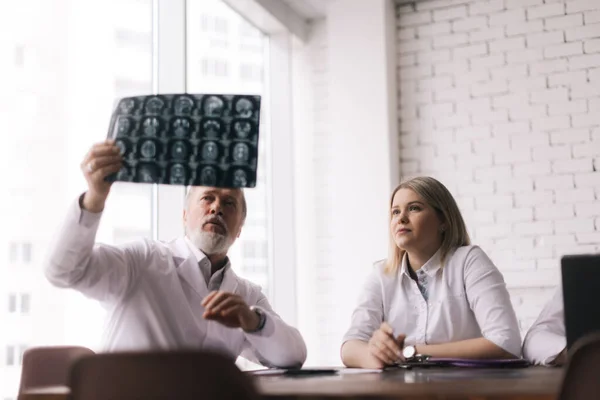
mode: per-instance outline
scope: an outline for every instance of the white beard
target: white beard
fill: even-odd
[[[215,232],[209,232],[203,231],[201,227],[194,230],[186,230],[187,236],[197,248],[207,255],[226,253],[233,242],[229,240],[227,235],[220,234]]]

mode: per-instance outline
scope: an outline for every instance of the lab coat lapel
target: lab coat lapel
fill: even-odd
[[[184,239],[180,237],[174,244],[173,253],[174,251],[174,260],[177,270],[178,275],[185,280],[188,285],[200,296],[205,296],[207,292],[207,288],[206,283],[198,265],[198,261],[194,255],[189,249]]]

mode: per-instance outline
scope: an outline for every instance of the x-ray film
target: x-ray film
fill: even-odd
[[[188,94],[159,95],[128,97],[119,100],[111,118],[108,137],[114,139],[121,152],[124,161],[122,169],[107,179],[114,181],[224,187],[256,187],[260,108],[261,97],[254,95]]]

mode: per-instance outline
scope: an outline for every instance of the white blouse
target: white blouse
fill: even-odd
[[[537,319],[531,327],[525,337],[523,345],[523,356],[535,364],[547,365],[553,361],[561,351],[566,348],[566,335],[565,331],[562,290],[559,287],[552,298],[543,309]]]
[[[482,249],[476,246],[465,246],[451,250],[442,267],[439,250],[420,270],[428,275],[428,301],[424,298],[415,281],[410,277],[405,254],[400,267],[395,273],[389,274],[384,273],[385,259],[376,263],[363,288],[358,305],[351,318],[351,326],[344,337],[343,342],[354,339],[368,341],[384,320],[394,329],[394,335],[406,334],[405,345],[437,344],[483,337],[515,356],[521,355],[521,339],[516,316],[502,275]]]

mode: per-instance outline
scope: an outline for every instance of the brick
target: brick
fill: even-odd
[[[472,58],[470,61],[473,70],[483,69],[487,69],[491,67],[505,65],[505,59],[503,54],[498,54],[482,57]]]
[[[456,103],[457,112],[462,113],[466,113],[481,112],[485,113],[491,111],[491,98],[480,98],[464,101],[460,101]]]
[[[495,213],[497,220],[499,220],[510,223],[521,222],[533,222],[533,208],[514,208],[507,212],[503,211]]]
[[[442,130],[432,129],[434,130],[423,131],[417,135],[419,144],[432,144],[440,146],[441,145],[445,146],[445,145],[454,143],[453,130]],[[438,150],[438,155],[440,152]]]
[[[583,113],[587,113],[588,108],[586,100],[576,100],[568,102],[557,102],[549,105],[549,116],[560,115],[579,114]]]
[[[529,78],[523,78],[511,79],[509,82],[509,90],[512,92],[527,92],[534,91],[538,89],[545,89],[547,82],[545,77],[533,77]]]
[[[446,63],[441,63],[434,65],[434,69],[435,75],[453,75],[457,74],[461,72],[468,72],[469,68],[467,60],[458,60]]]
[[[456,34],[444,35],[440,35],[433,38],[433,47],[435,48],[454,47],[458,45],[468,43],[469,39],[468,34],[464,33],[454,33]]]
[[[440,34],[446,34],[451,32],[451,26],[450,22],[440,22],[436,23],[418,26],[417,29],[417,36],[421,38],[424,37],[429,37],[434,36]]]
[[[572,175],[554,175],[552,176],[540,177],[536,177],[534,182],[536,190],[543,190],[574,189],[574,181]]]
[[[584,19],[585,25],[589,25],[591,24],[600,22],[600,10],[592,10],[590,11],[586,11],[584,14]]]
[[[507,179],[512,177],[511,167],[506,165],[504,166],[496,166],[480,168],[475,171],[475,177],[477,181],[484,181],[498,179]]]
[[[589,219],[584,219],[574,218],[576,219],[566,220],[555,224],[555,233],[560,234],[573,233],[578,234],[586,232],[594,232],[594,225],[593,220]]]
[[[511,24],[517,22],[524,21],[526,20],[525,13],[525,9],[517,9],[492,14],[490,14],[489,19],[489,25],[492,27],[497,26],[501,26]]]
[[[489,42],[488,41],[501,39],[505,37],[505,28],[503,26],[495,28],[489,28],[476,31],[469,31],[469,43]]]
[[[534,189],[533,183],[533,179],[530,177],[518,177],[520,178],[500,179],[496,180],[496,189],[498,193],[510,193],[529,192]],[[527,215],[532,215],[531,213],[527,213]],[[511,212],[516,211],[514,208]]]
[[[486,125],[491,123],[506,122],[509,120],[508,115],[508,110],[496,110],[494,111],[482,112],[484,111],[473,113],[472,117],[472,121],[473,125]]]
[[[533,192],[515,193],[515,207],[531,207],[538,206],[544,204],[552,204],[554,195],[552,191],[542,191],[538,190]]]
[[[560,44],[564,42],[564,33],[560,31],[558,32],[554,32],[536,33],[527,35],[526,39],[527,43],[527,47],[531,48],[538,47],[544,47],[550,45],[556,44]]]
[[[596,80],[592,79],[592,74],[590,71],[590,82],[597,82],[594,84],[585,83],[579,84],[573,84],[571,87],[571,98],[574,99],[589,98],[600,97],[600,85],[597,83],[600,82],[600,79]]]
[[[400,163],[400,172],[404,175],[408,174],[417,173],[419,170],[419,165],[418,161],[404,161]]]
[[[594,233],[584,233],[580,234],[578,233],[576,234],[577,242],[580,244],[584,244],[597,245],[600,241],[600,232],[596,232]],[[597,248],[595,248],[594,252],[597,252]]]
[[[600,24],[593,24],[591,25],[587,25],[579,27],[572,28],[565,30],[566,41],[578,41],[584,39],[593,38],[597,38],[599,34],[600,30]]]
[[[534,147],[541,147],[549,145],[549,137],[547,133],[530,133],[528,134],[511,136],[510,140],[512,148],[525,147],[529,148]],[[548,172],[550,172],[550,168],[548,163]]]
[[[598,5],[597,0],[578,0],[574,1],[568,1],[566,4],[566,14],[572,14],[583,11],[592,10],[598,10]]]
[[[397,50],[402,53],[416,52],[421,51],[428,50],[432,48],[432,44],[431,40],[427,39],[421,39],[419,40],[402,40],[398,41],[397,46]]]
[[[549,87],[560,86],[569,86],[575,84],[587,84],[587,76],[586,71],[575,71],[571,72],[565,72],[553,74],[548,77],[548,83]]]
[[[421,79],[418,83],[418,90],[420,91],[427,90],[431,91],[432,90],[442,90],[447,89],[452,87],[453,83],[453,79],[449,77],[445,76],[435,77]]]
[[[572,124],[574,128],[583,127],[592,127],[600,125],[600,113],[587,113],[589,114],[573,115],[572,118]]]
[[[457,20],[452,22],[452,32],[464,32],[471,31],[477,29],[482,29],[487,27],[487,18],[484,16],[477,16],[473,17],[465,18]]]
[[[549,46],[544,49],[544,57],[548,59],[575,55],[579,55],[583,54],[583,45],[580,41],[576,43],[569,43]]]
[[[409,26],[426,24],[432,22],[432,13],[427,11],[422,12],[402,13],[398,16],[398,25],[401,27],[405,27]]]
[[[466,4],[461,6],[444,8],[433,10],[433,17],[434,21],[445,21],[465,17],[467,16],[467,8]]]
[[[565,159],[570,159],[571,155],[571,151],[569,146],[563,145],[564,146],[537,147],[533,149],[533,160],[536,161],[556,160]]]
[[[551,60],[535,63],[530,65],[530,74],[533,76],[541,75],[545,75],[558,72],[566,71],[568,65],[567,60],[563,58],[564,59],[559,59]]]
[[[419,2],[415,2],[417,11],[427,10],[431,10],[439,8],[447,7],[452,5],[456,5],[471,2],[468,0],[432,0],[434,1]]]
[[[540,32],[544,30],[543,20],[533,20],[535,21],[530,21],[518,23],[512,23],[506,26],[506,32],[507,36],[522,35],[522,34]]]
[[[487,54],[487,44],[477,44],[473,45],[458,47],[452,49],[453,55],[455,59],[470,58],[476,56]]]
[[[568,98],[568,90],[565,88],[556,88],[552,89],[548,89],[540,91],[535,91],[530,94],[530,97],[532,104],[537,104],[542,103],[546,104],[553,103],[562,103],[567,102]]]
[[[400,109],[399,114],[400,119],[403,120],[409,119],[413,119],[417,118],[416,107],[405,107]]]
[[[511,79],[518,77],[524,77],[528,75],[527,64],[521,64],[519,65],[514,65],[498,68],[492,69],[491,72],[492,79],[497,80],[506,79],[510,78]]]
[[[510,65],[522,63],[526,64],[537,61],[543,61],[543,49],[528,49],[526,50],[510,52],[507,52],[507,63]]]
[[[489,0],[487,1],[483,0],[481,1],[472,2],[469,6],[469,15],[486,15],[494,12],[504,10],[504,0]]]
[[[398,40],[406,40],[415,39],[416,37],[416,29],[414,28],[402,28],[397,30],[397,36]]]
[[[408,54],[406,55],[402,55],[397,58],[397,62],[398,66],[402,67],[405,66],[412,66],[416,64],[416,58],[415,54]]]
[[[577,244],[570,246],[557,246],[555,249],[555,253],[556,257],[561,258],[566,255],[581,254],[586,254],[593,253],[597,252],[596,246],[592,245]]]
[[[406,160],[419,160],[420,157],[427,158],[435,158],[436,154],[435,153],[435,148],[432,146],[415,146],[417,147],[405,148],[400,148],[400,155],[401,159]]]
[[[600,156],[600,143],[587,143],[583,142],[586,144],[573,145],[573,158],[580,158],[595,157]],[[599,169],[600,165],[596,160],[596,168]]]
[[[501,238],[510,235],[512,232],[512,225],[505,223],[496,224],[485,226],[480,226],[475,229],[477,239],[478,238]]]
[[[600,39],[595,39],[591,40],[586,40],[584,43],[584,49],[585,53],[595,53],[600,52]],[[600,32],[599,35],[600,37]]]
[[[475,84],[471,88],[471,93],[474,97],[505,93],[508,91],[508,86],[506,81],[489,81],[491,82]]]
[[[529,122],[509,122],[511,123],[495,124],[493,125],[492,130],[494,136],[505,136],[514,135],[529,134],[530,130],[530,126]]]
[[[456,143],[450,143],[446,144],[442,147],[443,146],[438,147],[439,151],[437,151],[441,154],[459,155],[459,156],[464,154],[467,155],[472,153],[472,144],[469,142],[460,142]]]
[[[589,99],[589,110],[592,112],[600,112],[600,98],[592,98],[594,99]]]
[[[454,88],[445,90],[435,91],[434,96],[436,102],[451,101],[457,101],[470,98],[469,90],[466,88]]]
[[[600,186],[600,171],[596,171],[589,173],[583,173],[575,174],[575,186],[578,188],[592,187],[596,187]]]
[[[553,162],[552,167],[554,173],[568,173],[589,172],[593,171],[592,159],[579,159],[577,160],[557,160]]]
[[[516,38],[511,38],[493,41],[489,42],[490,52],[493,53],[497,53],[509,51],[519,50],[525,48],[525,38],[521,37],[514,37]]]
[[[400,145],[403,148],[408,148],[417,146],[419,143],[419,135],[412,133],[402,133],[399,135]]]
[[[467,140],[468,141],[475,139],[484,139],[491,138],[491,130],[489,126],[481,126],[475,127],[471,126],[469,127],[463,127],[456,130],[455,135],[455,140],[458,142]],[[469,162],[477,163],[477,166],[490,164],[491,166],[492,160],[491,155],[487,154],[478,154],[475,156],[470,156]],[[459,157],[458,161],[460,164],[461,160]]]
[[[477,183],[471,182],[467,182],[461,184],[458,189],[459,196],[477,196],[481,194],[494,194],[494,186],[493,182],[485,182]]]
[[[417,63],[420,65],[434,65],[441,62],[445,62],[451,60],[451,55],[450,50],[446,49],[441,49],[443,50],[439,50],[433,51],[433,50],[422,52],[417,54]]]
[[[493,211],[483,210],[474,210],[470,213],[471,215],[471,219],[473,223],[474,221],[477,225],[481,224],[492,223],[494,222],[494,213]]]
[[[546,105],[532,105],[534,106],[517,107],[509,109],[509,118],[513,121],[529,120],[533,118],[543,118],[547,116]]]
[[[421,159],[420,163],[422,171],[425,172],[444,171],[451,170],[455,169],[455,162],[454,157],[450,156],[437,156],[437,157]]]
[[[440,128],[442,129],[446,128],[459,127],[467,125],[470,123],[468,115],[453,115],[451,116],[444,116],[439,118],[435,118],[435,124],[436,128]]]
[[[571,129],[563,131],[556,132],[550,133],[550,143],[554,145],[561,144],[583,143],[587,143],[590,138],[589,130],[585,129]]]
[[[546,30],[559,30],[583,25],[583,14],[574,14],[570,15],[548,18],[545,21],[545,26]]]
[[[571,124],[570,118],[567,116],[553,116],[555,117],[539,118],[532,120],[532,132],[547,131],[554,131],[559,130],[566,129],[570,128]]]
[[[592,188],[576,188],[578,189],[562,190],[556,192],[556,204],[568,203],[581,202],[590,202],[594,200],[594,192]]]
[[[600,66],[600,54],[588,54],[590,55],[575,56],[569,58],[569,67],[571,70],[582,69],[593,67]]]
[[[417,66],[409,66],[403,67],[398,70],[398,77],[400,81],[405,80],[413,80],[433,75],[432,74],[432,70],[431,66],[425,66],[419,65]]]
[[[476,154],[485,153],[492,153],[496,151],[510,151],[510,144],[508,138],[491,138],[489,139],[482,139],[473,141],[474,150]]]
[[[578,217],[596,217],[600,216],[600,202],[591,202],[587,203],[579,203],[575,204],[575,212]]]
[[[541,247],[553,247],[557,245],[561,245],[574,244],[576,243],[575,236],[574,234],[565,234],[561,235],[541,236],[536,239],[536,244]]]
[[[507,152],[499,152],[494,154],[494,160],[495,164],[499,165],[506,164],[514,164],[523,162],[527,162],[531,161],[531,149],[527,148],[517,148]]]
[[[510,94],[508,95],[504,95],[494,96],[492,102],[493,107],[497,109],[500,108],[508,108],[516,106],[529,106],[529,100],[527,94]]]
[[[564,15],[565,13],[565,7],[563,3],[557,4],[549,4],[536,7],[532,7],[527,9],[527,19],[530,20],[549,17],[553,16]]]
[[[553,220],[558,219],[562,219],[574,217],[574,207],[571,205],[542,205],[535,207],[534,213],[536,220],[541,221]]]
[[[525,236],[533,236],[553,233],[553,225],[551,221],[536,221],[538,222],[533,222],[515,223],[514,230],[515,234]]]
[[[506,0],[506,4],[505,5],[507,9],[518,8],[528,7],[542,4],[545,2],[542,0]]]
[[[508,209],[512,208],[513,204],[513,195],[503,195],[495,194],[493,195],[478,195],[475,199],[476,209],[481,210],[487,210],[492,211],[499,210]]]

